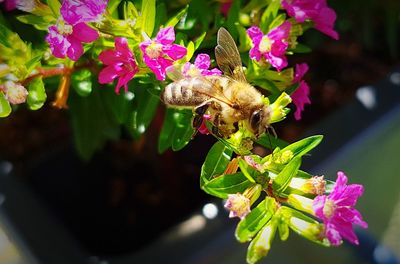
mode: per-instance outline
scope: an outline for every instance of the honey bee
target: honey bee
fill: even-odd
[[[165,87],[161,95],[161,100],[165,103],[167,107],[182,108],[188,108],[193,110],[194,116],[192,123],[193,127],[197,130],[202,123],[204,114],[209,114],[213,125],[212,129],[212,133],[220,137],[227,138],[238,130],[240,122],[257,137],[265,132],[269,125],[271,113],[270,107],[264,104],[262,94],[254,87],[247,82],[242,66],[240,55],[236,45],[230,33],[224,28],[219,28],[217,38],[217,45],[215,48],[215,56],[218,65],[225,75],[221,76],[212,75],[208,76],[197,75],[189,78],[184,77],[179,67],[169,67],[167,70],[167,76],[174,81]]]

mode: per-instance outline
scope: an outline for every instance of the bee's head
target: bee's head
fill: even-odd
[[[252,131],[256,137],[257,137],[264,133],[266,130],[269,124],[270,118],[270,111],[269,106],[263,106],[262,108],[258,108],[254,110],[250,116],[249,120],[249,124]]]

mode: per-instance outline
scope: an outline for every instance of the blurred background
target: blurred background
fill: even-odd
[[[235,219],[229,219],[220,200],[215,200],[199,189],[200,168],[208,150],[216,140],[210,136],[199,135],[179,153],[169,150],[162,154],[157,153],[157,138],[162,123],[164,107],[159,107],[157,114],[145,135],[134,142],[127,132],[120,140],[109,142],[88,161],[82,161],[75,152],[68,111],[61,111],[51,107],[50,103],[37,112],[21,108],[9,117],[0,121],[0,263],[108,263],[113,264],[136,263],[244,263],[247,245],[239,244],[234,237]],[[340,35],[340,41],[332,40],[314,31],[307,32],[302,41],[313,48],[313,52],[292,57],[290,63],[307,62],[311,68],[305,78],[310,85],[312,105],[306,106],[301,123],[290,117],[275,127],[280,138],[292,142],[308,135],[323,134],[325,139],[312,155],[304,158],[304,170],[335,180],[337,170],[344,170],[352,183],[362,183],[366,188],[357,206],[370,226],[367,230],[357,230],[361,243],[358,248],[345,244],[339,248],[321,248],[291,233],[288,242],[283,243],[276,239],[268,256],[261,263],[400,263],[400,139],[400,2],[396,0],[374,1],[340,1],[329,1],[338,14],[336,28]],[[170,5],[182,6],[184,1]]]

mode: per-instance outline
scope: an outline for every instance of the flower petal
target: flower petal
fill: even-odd
[[[73,27],[73,31],[72,36],[73,34],[74,38],[78,39],[79,41],[89,43],[95,41],[99,36],[98,32],[94,29],[90,27],[84,23],[78,23]]]
[[[210,68],[211,61],[210,63],[210,58],[208,54],[200,53],[202,54],[198,54],[195,60],[194,65],[199,69],[208,70],[209,66]]]
[[[182,58],[186,55],[187,51],[188,50],[184,47],[177,44],[173,44],[171,45],[167,45],[162,47],[163,52],[167,55],[173,60],[177,60]]]
[[[252,40],[252,41],[254,45],[258,45],[260,42],[263,36],[263,34],[260,28],[256,26],[253,26],[248,29],[247,28],[247,33]]]
[[[101,70],[98,76],[98,81],[100,84],[104,84],[113,82],[114,79],[118,77],[118,73],[120,69],[118,71],[118,66],[114,65],[111,65],[106,67]]]
[[[71,44],[67,51],[67,55],[71,60],[76,61],[82,56],[83,52],[84,52],[83,47],[80,41],[72,37],[72,35],[71,35],[67,37],[68,40]]]
[[[167,45],[173,43],[175,40],[175,35],[174,28],[172,27],[168,27],[164,28],[161,28],[158,33],[155,39],[158,42],[164,45]]]
[[[46,41],[48,42],[53,55],[58,58],[65,58],[68,49],[71,45],[71,43],[62,35],[58,33],[57,28],[55,25],[49,27],[49,33],[46,37]]]

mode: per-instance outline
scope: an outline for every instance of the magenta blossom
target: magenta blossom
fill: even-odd
[[[81,22],[91,22],[98,21],[104,12],[107,5],[108,0],[64,0],[62,5],[60,11],[65,21],[72,25]]]
[[[64,0],[60,10],[62,16],[58,19],[57,24],[49,27],[49,33],[46,37],[46,39],[54,56],[60,58],[64,58],[67,56],[74,61],[78,60],[83,53],[84,52],[82,42],[89,43],[95,41],[99,36],[98,32],[94,29],[88,26],[85,22],[92,22],[98,20],[99,16],[104,12],[107,1],[81,0]]]
[[[295,75],[293,81],[293,83],[299,83],[298,87],[297,88],[291,95],[292,101],[296,107],[296,112],[295,110],[294,116],[297,121],[301,119],[301,114],[304,109],[305,104],[311,104],[310,98],[309,97],[310,89],[307,83],[303,80],[302,79],[305,74],[308,70],[308,66],[305,62],[301,64],[297,64],[295,70]]]
[[[58,58],[63,58],[67,57],[74,61],[78,60],[83,53],[84,52],[82,42],[90,43],[96,40],[99,36],[97,31],[82,22],[74,25],[69,25],[64,21],[60,19],[57,24],[49,27],[49,33],[46,37],[46,40],[49,44],[53,55]]]
[[[194,64],[193,64],[189,62],[185,63],[183,67],[182,72],[185,77],[193,77],[200,74],[204,76],[211,75],[215,75],[219,76],[223,74],[222,73],[219,69],[215,68],[209,70],[209,68],[211,64],[210,58],[208,54],[205,54],[201,53],[203,54],[198,54],[195,60]]]
[[[228,17],[228,14],[231,7],[233,3],[233,0],[227,0],[225,1],[221,1],[220,10],[221,13],[226,17]]]
[[[285,21],[285,22],[271,30],[267,35],[264,35],[260,28],[253,26],[247,30],[247,33],[253,42],[253,46],[250,50],[249,54],[251,59],[259,61],[263,58],[279,71],[286,67],[288,63],[285,54],[288,47],[288,40],[291,28],[291,24],[289,21]]]
[[[119,78],[115,90],[118,95],[122,86],[124,86],[125,92],[129,90],[127,84],[134,76],[139,70],[132,52],[128,47],[128,43],[126,39],[118,36],[115,40],[115,49],[110,49],[102,51],[99,56],[99,60],[104,64],[107,65],[99,74],[98,82],[102,84],[111,83],[115,78]]]
[[[11,11],[17,8],[17,0],[0,0],[0,3],[4,3],[4,6],[7,11]]]
[[[337,172],[338,176],[332,192],[328,196],[324,195],[319,195],[314,199],[313,208],[315,215],[321,219],[325,225],[325,235],[333,246],[338,246],[342,241],[342,237],[352,243],[358,245],[359,243],[358,239],[353,230],[353,224],[356,224],[364,228],[368,228],[368,224],[362,220],[362,216],[354,207],[358,198],[363,194],[363,186],[358,184],[347,185],[347,176],[342,172]]]
[[[143,59],[146,65],[153,71],[156,76],[157,80],[165,80],[166,76],[166,68],[172,65],[174,61],[182,58],[186,55],[187,51],[185,47],[173,43],[175,40],[175,35],[173,27],[161,28],[154,40],[147,39],[140,44],[140,48],[143,54]]]
[[[202,134],[209,135],[210,133],[210,132],[207,127],[206,124],[206,120],[209,121],[211,120],[211,116],[206,114],[201,118],[203,118],[202,123],[198,129],[198,133],[199,132]]]
[[[334,10],[327,6],[326,0],[282,0],[282,7],[287,11],[288,15],[295,18],[297,22],[301,23],[307,20],[312,20],[316,29],[333,38],[337,40],[339,37],[337,32],[333,29],[336,18],[336,14]]]

